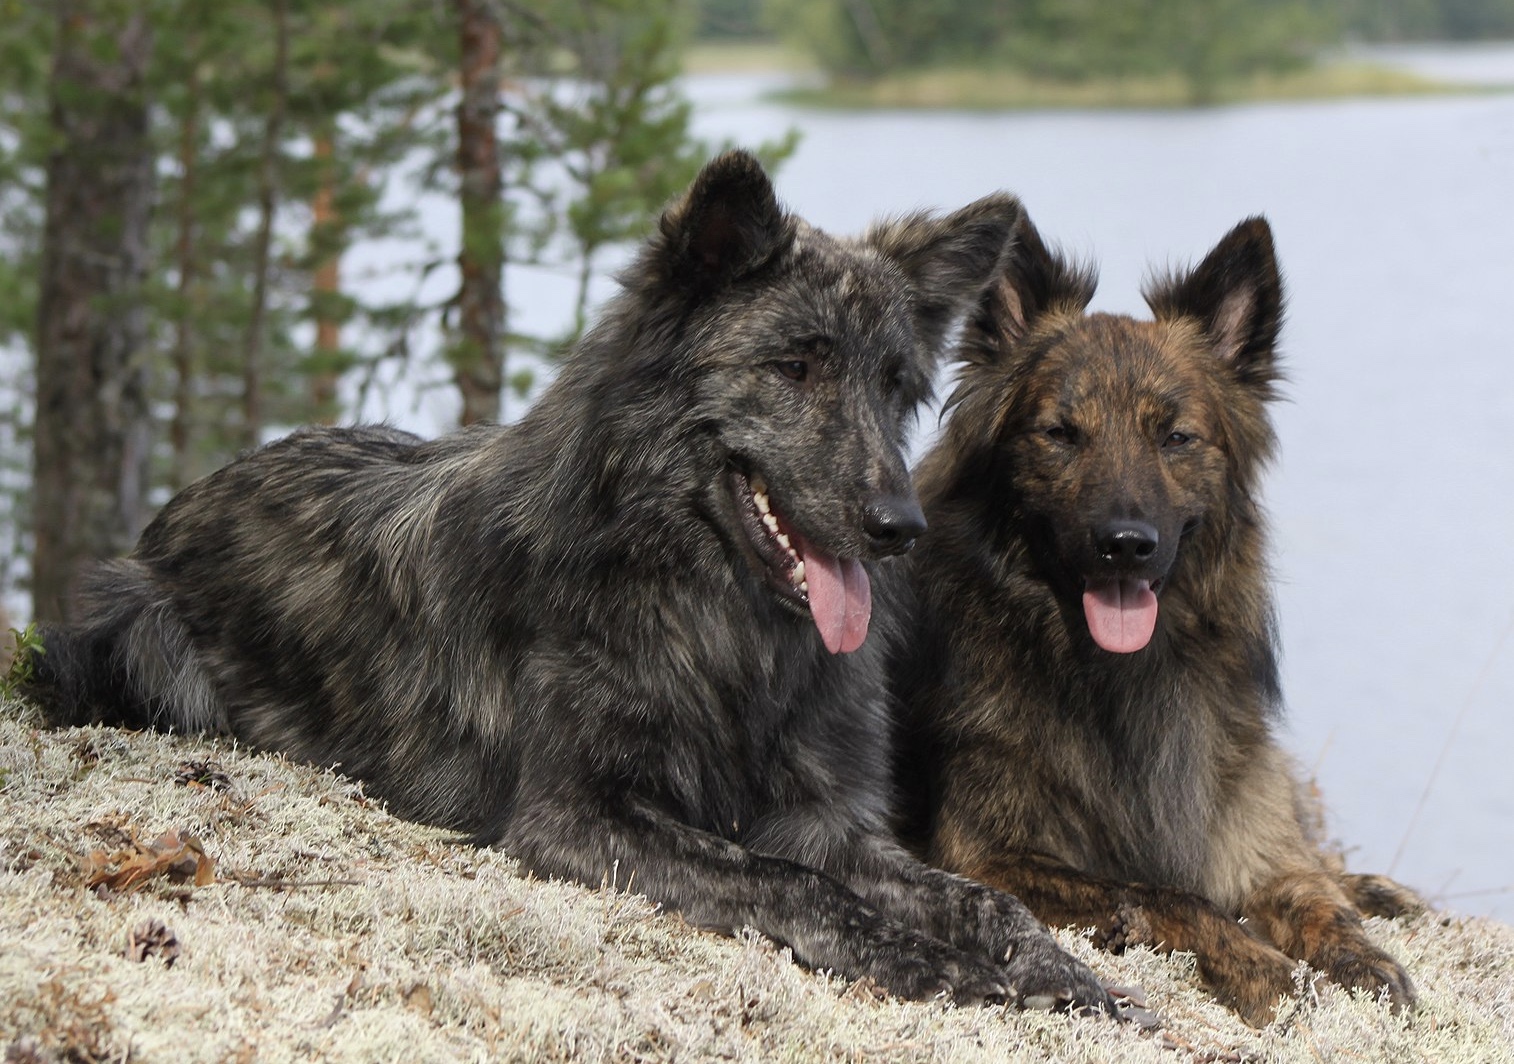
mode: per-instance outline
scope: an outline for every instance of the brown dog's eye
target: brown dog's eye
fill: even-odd
[[[1045,435],[1055,442],[1062,444],[1072,444],[1075,440],[1075,432],[1072,427],[1064,423],[1059,423],[1045,429]]]
[[[791,381],[802,382],[808,377],[808,364],[805,360],[794,359],[792,360],[782,360],[773,364],[780,374]]]
[[[1187,434],[1173,430],[1168,436],[1164,442],[1163,447],[1179,447],[1187,444],[1191,442],[1193,437]]]

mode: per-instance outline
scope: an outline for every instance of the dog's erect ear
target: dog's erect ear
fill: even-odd
[[[762,265],[786,240],[791,231],[768,178],[757,159],[747,152],[736,150],[724,153],[706,164],[682,198],[664,212],[659,224],[663,243],[661,252],[668,273],[675,282],[700,293],[712,291]]]
[[[1006,266],[1000,291],[998,326],[1011,342],[1021,339],[1037,318],[1053,310],[1081,313],[1091,301],[1097,285],[1097,276],[1091,267],[1076,263],[1049,248],[1027,215],[1017,228],[1015,247]]]
[[[1096,290],[1097,276],[1091,267],[1074,262],[1049,249],[1027,214],[1016,225],[1013,246],[998,280],[985,292],[969,322],[960,353],[968,361],[991,363],[1021,340],[1042,316],[1053,311],[1081,314]]]
[[[916,293],[915,312],[921,335],[933,349],[938,348],[950,326],[969,309],[1000,270],[1011,243],[1014,227],[1024,212],[1018,200],[1009,194],[999,193],[981,199],[946,216],[936,217],[924,212],[873,226],[865,237],[866,242],[899,265],[909,277]]]
[[[1159,321],[1187,317],[1198,320],[1218,356],[1232,365],[1243,382],[1267,387],[1277,379],[1275,348],[1282,318],[1282,289],[1270,227],[1264,218],[1256,216],[1239,223],[1213,248],[1198,266],[1187,273],[1162,278],[1147,286],[1146,299]]]

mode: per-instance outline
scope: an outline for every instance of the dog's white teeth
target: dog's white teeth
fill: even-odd
[[[792,554],[793,550],[789,537],[785,534],[777,530],[776,520],[771,526],[775,534],[775,537],[781,546]]]
[[[754,504],[759,512],[764,515],[770,514],[770,505],[766,494],[754,490],[753,495]]]
[[[804,562],[800,559],[793,570],[791,579],[802,588],[806,586],[805,577],[805,567]]]
[[[808,586],[807,581],[800,581],[798,585],[798,589],[802,592],[807,594],[808,590]]]
[[[764,513],[762,520],[763,524],[774,534],[782,540],[782,535],[779,530],[779,525],[775,516],[770,513]]]
[[[749,482],[754,497],[762,496],[766,497],[766,482],[759,477],[753,477]]]

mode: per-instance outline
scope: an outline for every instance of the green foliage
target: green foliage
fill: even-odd
[[[694,4],[696,20],[693,35],[700,40],[748,40],[767,36],[768,32],[763,20],[761,0],[699,0]]]
[[[631,0],[593,0],[587,3],[555,5],[528,40],[517,40],[516,67],[546,75],[512,81],[503,97],[509,131],[502,136],[501,153],[506,172],[505,236],[509,261],[516,265],[542,265],[572,271],[577,280],[574,318],[563,333],[546,337],[510,333],[511,352],[552,359],[572,345],[587,324],[591,282],[606,251],[637,240],[662,207],[691,180],[699,165],[718,148],[693,138],[690,128],[693,111],[676,84],[691,25],[680,8]],[[517,396],[528,396],[537,381],[529,367],[506,373],[506,386]],[[777,166],[796,146],[792,138],[756,149],[768,165]]]
[[[263,419],[273,427],[342,416],[331,398],[336,377],[366,378],[384,360],[412,358],[414,334],[440,331],[447,304],[402,295],[367,301],[336,265],[357,242],[397,237],[422,250],[411,291],[445,262],[434,255],[416,221],[415,197],[393,196],[421,173],[429,189],[455,193],[457,29],[455,6],[430,0],[287,0],[289,56],[283,79],[275,78],[277,5],[261,0],[89,0],[142,4],[152,21],[155,44],[149,79],[159,179],[145,292],[152,401],[160,426],[154,469],[155,500],[229,459],[242,444],[243,351],[252,316],[260,173],[273,173],[275,216],[261,348]],[[505,32],[502,141],[504,201],[478,223],[502,234],[509,265],[546,264],[580,277],[577,333],[587,312],[588,280],[607,251],[636,237],[710,149],[691,138],[689,107],[675,84],[679,60],[696,15],[693,4],[648,5],[632,0],[547,0],[498,8]],[[19,576],[12,561],[24,554],[33,331],[36,327],[45,161],[51,148],[47,85],[59,10],[32,0],[0,0],[0,592]],[[507,330],[510,351],[550,356],[565,342],[564,336],[523,336]],[[282,135],[268,152],[265,135],[273,109],[283,108]],[[532,385],[529,369],[506,374],[508,384],[525,395]],[[754,11],[759,0],[731,0],[730,11]]]
[[[1319,0],[1320,4],[1333,12],[1349,33],[1372,41],[1506,39],[1514,35],[1514,0],[1339,0],[1329,3]]]
[[[574,61],[574,77],[541,93],[523,112],[521,130],[547,144],[564,180],[552,188],[541,188],[550,218],[560,219],[566,257],[577,262],[579,281],[575,320],[563,344],[571,343],[586,323],[589,280],[597,257],[605,248],[632,240],[669,199],[691,179],[709,148],[689,137],[691,107],[674,88],[686,28],[666,10],[629,0],[608,0],[600,5],[582,7],[565,25],[561,41]]]
[[[179,0],[181,19],[158,25],[156,86],[164,166],[154,236],[157,268],[152,274],[153,361],[162,395],[174,397],[177,435],[187,438],[163,450],[161,476],[172,489],[226,462],[244,442],[241,413],[243,347],[252,312],[250,280],[256,266],[256,203],[267,116],[274,106],[275,30],[270,5],[252,0]],[[296,424],[331,414],[311,392],[314,378],[340,371],[357,360],[352,352],[311,349],[308,332],[315,321],[329,319],[341,326],[384,308],[365,306],[342,292],[318,292],[311,279],[321,263],[336,256],[356,238],[387,233],[400,220],[377,211],[378,189],[369,176],[391,166],[422,139],[403,116],[443,90],[438,78],[417,86],[412,64],[398,46],[434,30],[414,0],[379,0],[342,4],[291,0],[286,132],[273,160],[276,190],[275,241],[261,351],[264,419],[275,425]],[[328,190],[333,215],[317,224],[311,206],[322,186]],[[329,144],[324,158],[311,150],[317,139]]]
[[[37,625],[34,621],[22,629],[9,629],[8,635],[13,642],[13,656],[7,671],[0,679],[0,697],[8,699],[17,696],[35,677],[35,658],[46,653]]]
[[[770,21],[785,28],[791,41],[812,51],[826,69],[841,77],[866,77],[948,63],[1004,65],[1035,76],[1060,80],[1146,76],[1177,72],[1187,81],[1194,99],[1208,99],[1219,81],[1263,70],[1281,70],[1310,61],[1322,44],[1335,38],[1335,26],[1314,0],[1030,0],[988,4],[967,0],[767,0]]]
[[[55,20],[46,7],[27,0],[0,0],[0,345],[24,342],[34,327],[40,249],[42,173],[47,148],[45,103]]]

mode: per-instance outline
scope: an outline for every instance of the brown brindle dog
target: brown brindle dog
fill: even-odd
[[[1378,877],[1344,877],[1315,839],[1291,764],[1271,732],[1280,700],[1259,485],[1275,440],[1266,409],[1278,377],[1274,348],[1282,313],[1281,286],[1268,224],[1255,217],[1236,226],[1193,270],[1159,279],[1145,293],[1156,320],[1087,313],[1094,276],[1050,252],[1027,220],[1007,272],[968,324],[949,426],[916,475],[930,530],[913,558],[920,627],[895,672],[895,690],[906,710],[902,777],[917,799],[915,830],[933,863],[1013,892],[1050,925],[1093,925],[1110,949],[1136,943],[1195,953],[1200,976],[1253,1025],[1267,1021],[1282,995],[1294,993],[1298,959],[1341,985],[1384,994],[1395,1007],[1412,1005],[1416,993],[1405,970],[1364,935],[1359,913],[1398,914],[1415,903],[1409,893]]]

